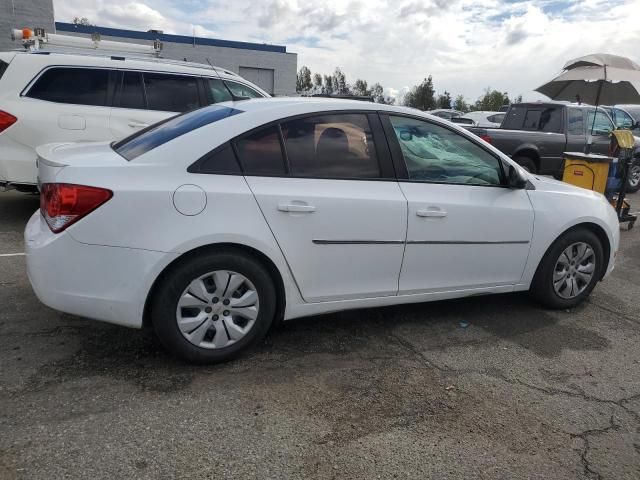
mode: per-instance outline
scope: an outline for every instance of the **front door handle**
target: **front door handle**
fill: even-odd
[[[422,217],[442,218],[447,216],[447,212],[443,210],[431,208],[426,208],[428,209],[421,209],[416,212],[417,216]]]
[[[314,206],[306,204],[297,204],[293,203],[289,204],[282,203],[278,205],[278,210],[284,212],[308,213],[315,212],[316,208]]]
[[[134,128],[144,128],[149,126],[149,124],[147,123],[140,122],[134,121],[130,121],[128,124],[129,127]]]

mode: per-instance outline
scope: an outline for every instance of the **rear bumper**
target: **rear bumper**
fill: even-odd
[[[71,314],[135,328],[141,328],[145,301],[155,279],[165,266],[175,258],[176,254],[135,249],[84,244],[76,241],[68,232],[53,234],[37,211],[28,222],[25,232],[25,246],[28,277],[35,293],[42,303],[54,309]]]

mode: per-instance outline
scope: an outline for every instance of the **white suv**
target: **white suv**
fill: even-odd
[[[232,72],[218,67],[154,58],[135,58],[115,55],[107,56],[46,52],[0,52],[0,187],[15,188],[25,191],[35,191],[37,180],[36,156],[35,147],[53,142],[103,141],[119,139],[147,126],[179,113],[222,101],[269,96],[266,92]]]

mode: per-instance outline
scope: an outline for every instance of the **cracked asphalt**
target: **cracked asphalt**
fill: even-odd
[[[339,313],[288,322],[244,358],[216,367],[195,367],[171,358],[148,333],[95,322],[52,311],[38,302],[27,281],[24,256],[0,257],[0,479],[103,478],[235,478],[250,479],[287,478],[616,479],[640,479],[640,228],[622,232],[622,244],[614,274],[596,288],[589,302],[571,311],[547,311],[516,294]],[[0,194],[0,254],[23,252],[22,229],[39,202],[36,197],[11,192]],[[640,194],[630,196],[631,202],[640,208]]]

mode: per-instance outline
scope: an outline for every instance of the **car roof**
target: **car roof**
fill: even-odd
[[[102,66],[127,68],[182,73],[190,73],[200,75],[220,75],[226,78],[245,80],[237,74],[227,69],[213,65],[182,61],[152,56],[137,56],[129,54],[120,54],[116,52],[112,52],[101,54],[90,51],[85,52],[41,51],[35,52],[19,50],[0,53],[12,54],[18,57],[24,57],[36,59],[47,62],[42,57],[57,65],[86,65],[89,59],[91,66]]]

